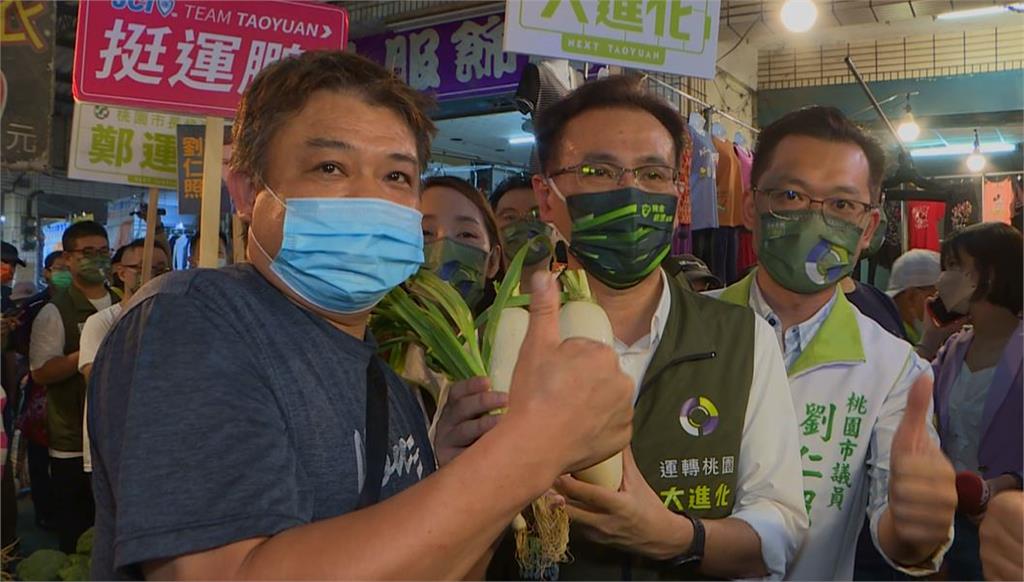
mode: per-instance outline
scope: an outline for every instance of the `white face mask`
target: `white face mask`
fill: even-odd
[[[969,313],[970,301],[977,288],[977,284],[969,276],[959,269],[950,269],[942,272],[936,283],[939,296],[946,307],[949,311],[965,315]]]

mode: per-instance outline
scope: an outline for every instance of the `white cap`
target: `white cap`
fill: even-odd
[[[903,254],[894,262],[888,284],[887,294],[893,297],[909,288],[934,286],[939,277],[941,271],[940,254],[932,250],[914,249]]]

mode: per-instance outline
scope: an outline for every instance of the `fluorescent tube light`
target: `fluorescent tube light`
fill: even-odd
[[[509,137],[507,141],[511,145],[516,145],[531,144],[535,143],[535,136],[531,135],[521,135],[517,136]]]
[[[911,149],[911,155],[914,157],[933,157],[955,155],[966,155],[974,152],[974,145],[969,143],[964,144],[950,145],[947,146]],[[1007,143],[993,142],[995,143],[984,143],[980,145],[980,151],[987,154],[1012,152],[1016,149],[1016,145]]]
[[[1005,5],[1000,5],[947,12],[940,14],[936,17],[939,20],[952,20],[995,15],[1011,10],[1018,11],[1024,10],[1024,4],[1020,3]]]

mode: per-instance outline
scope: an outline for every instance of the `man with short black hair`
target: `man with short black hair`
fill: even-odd
[[[92,556],[92,578],[227,579],[455,579],[481,576],[493,543],[522,508],[544,493],[558,475],[592,465],[624,446],[630,429],[629,384],[610,349],[593,341],[558,341],[558,295],[550,276],[535,281],[527,346],[519,356],[512,397],[490,391],[484,378],[454,384],[469,412],[508,406],[507,415],[454,425],[435,455],[414,393],[375,354],[378,346],[366,329],[372,307],[423,264],[420,176],[428,161],[433,124],[425,113],[426,99],[375,63],[347,51],[312,51],[268,65],[246,89],[234,126],[232,173],[228,178],[236,208],[250,221],[248,263],[219,269],[193,269],[165,275],[136,294],[106,338],[90,377],[89,418],[97,507],[96,539]]]
[[[555,225],[568,242],[570,269],[585,269],[593,296],[608,315],[620,364],[633,381],[634,435],[624,454],[622,489],[613,491],[565,475],[555,485],[567,499],[572,525],[569,546],[575,560],[559,566],[560,579],[676,579],[781,576],[802,540],[807,524],[799,490],[800,468],[796,431],[794,414],[779,354],[768,326],[747,310],[697,295],[659,267],[669,252],[679,192],[679,165],[684,125],[677,112],[661,99],[646,92],[636,77],[615,76],[585,84],[541,114],[535,124],[541,172],[532,179],[542,219]]]
[[[0,292],[2,292],[2,297],[0,297],[0,311],[5,313],[15,306],[11,298],[16,270],[18,266],[26,267],[26,263],[20,258],[17,247],[7,242],[2,242],[2,255],[0,255]]]
[[[553,250],[552,229],[540,219],[537,199],[533,191],[531,178],[525,174],[517,174],[507,178],[498,185],[490,196],[490,203],[494,211],[501,239],[504,261],[507,266],[523,246],[534,240],[533,244],[524,261],[521,289],[522,293],[529,293],[530,280],[534,273],[549,270]]]
[[[32,380],[47,387],[47,429],[49,440],[52,490],[56,501],[56,515],[61,551],[73,553],[79,536],[92,525],[94,513],[92,495],[87,477],[83,471],[82,434],[86,382],[78,371],[79,342],[81,327],[89,316],[115,303],[118,299],[106,286],[110,268],[110,252],[107,234],[103,226],[93,221],[82,221],[72,225],[63,232],[62,245],[72,277],[72,285],[63,293],[58,294],[40,310],[32,326],[29,356]]]
[[[785,358],[792,398],[799,414],[804,497],[811,524],[810,532],[786,578],[819,580],[848,579],[853,575],[856,540],[867,509],[872,540],[889,564],[909,574],[922,575],[936,571],[950,543],[956,498],[953,469],[940,450],[932,423],[931,370],[907,342],[900,340],[851,305],[837,284],[852,271],[859,254],[868,247],[880,219],[878,207],[885,160],[882,148],[834,107],[814,107],[791,113],[761,130],[752,169],[752,188],[744,202],[744,221],[754,234],[759,265],[753,273],[719,294],[726,302],[748,306],[771,325]]]

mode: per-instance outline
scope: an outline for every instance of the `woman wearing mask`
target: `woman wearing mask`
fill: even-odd
[[[977,522],[983,516],[986,499],[1004,490],[1021,489],[1024,452],[1020,411],[1024,402],[1022,395],[1022,348],[1024,344],[1024,328],[1021,323],[1022,292],[1022,237],[1019,231],[1003,223],[983,223],[965,229],[943,244],[941,258],[943,270],[936,283],[939,298],[949,312],[968,316],[972,325],[950,336],[933,361],[935,376],[934,396],[942,446],[958,472],[975,472],[985,481],[981,513],[964,506],[964,495],[957,513],[954,544],[947,556],[950,579],[981,579]],[[925,350],[942,336],[943,330],[928,325],[922,344]],[[961,325],[961,320],[946,328]]]
[[[421,207],[423,213],[424,265],[456,288],[476,315],[485,309],[494,298],[493,282],[498,276],[501,265],[501,245],[495,218],[483,194],[466,181],[450,176],[428,178],[423,184]]]
[[[441,176],[423,181],[421,205],[424,246],[424,266],[452,285],[462,296],[475,315],[479,314],[490,305],[495,296],[494,283],[499,277],[502,256],[497,224],[493,214],[483,194],[466,181],[455,177]],[[430,438],[434,439],[434,424],[447,399],[450,379],[427,368],[424,350],[417,344],[411,344],[406,356],[402,374],[407,381],[420,388],[416,392],[430,425]]]

